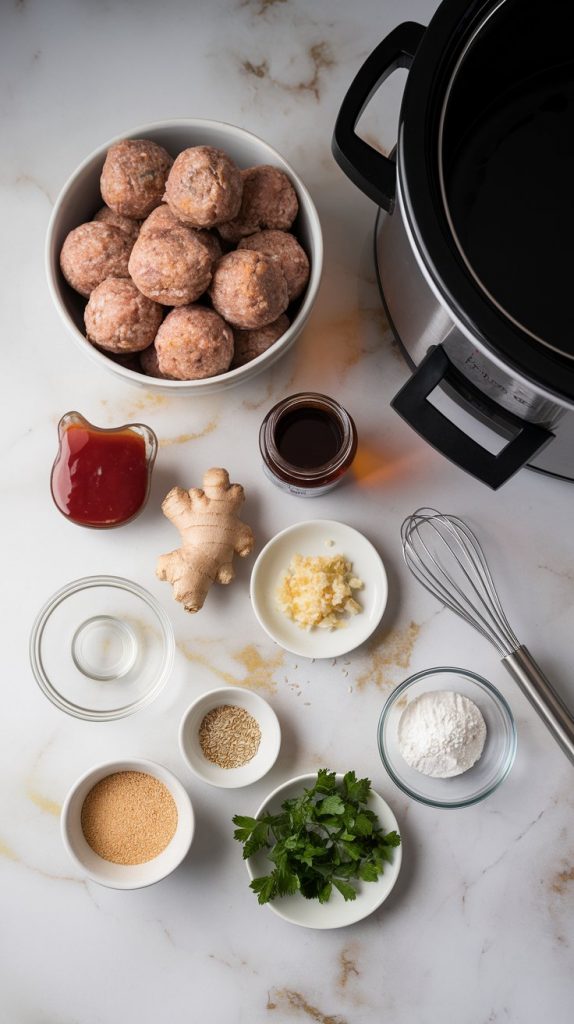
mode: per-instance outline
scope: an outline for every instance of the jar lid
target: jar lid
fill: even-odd
[[[92,576],[71,582],[52,595],[36,617],[30,637],[30,661],[36,680],[44,693],[56,707],[77,718],[94,721],[107,721],[128,716],[151,702],[161,691],[172,671],[175,649],[173,630],[168,616],[152,595],[134,582],[114,576]]]

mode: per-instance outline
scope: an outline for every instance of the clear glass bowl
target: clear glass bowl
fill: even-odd
[[[516,730],[511,710],[505,699],[490,682],[470,671],[454,667],[438,667],[416,673],[393,690],[383,707],[378,726],[378,745],[381,758],[386,769],[393,780],[406,794],[421,802],[435,807],[452,808],[471,805],[490,795],[504,780],[512,767],[516,751]],[[401,755],[398,742],[398,724],[405,707],[415,698],[425,693],[444,690],[457,692],[472,700],[479,708],[484,718],[487,731],[483,752],[476,764],[460,775],[445,779],[426,776],[409,765]]]
[[[134,582],[114,576],[93,576],[68,583],[48,600],[37,616],[30,636],[30,657],[33,673],[41,689],[57,708],[77,718],[93,721],[107,721],[125,717],[149,704],[161,691],[172,671],[175,651],[174,633],[168,616],[152,595]]]

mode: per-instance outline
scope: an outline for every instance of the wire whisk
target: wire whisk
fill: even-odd
[[[517,638],[504,611],[491,573],[479,541],[468,525],[457,516],[443,514],[432,508],[422,507],[406,518],[401,527],[402,546],[405,563],[423,587],[477,631],[496,648],[505,666],[533,705],[567,755],[574,763],[574,719],[526,648]]]
[[[425,588],[477,630],[494,645],[502,657],[515,651],[520,644],[509,623],[500,601],[493,578],[477,538],[465,522],[457,517],[442,514],[432,508],[420,508],[403,522],[401,529],[404,560],[413,574]]]

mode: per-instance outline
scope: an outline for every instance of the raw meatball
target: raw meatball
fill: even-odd
[[[268,165],[260,165],[242,171],[243,195],[239,213],[234,219],[218,226],[218,231],[226,241],[237,242],[242,238],[266,228],[286,231],[292,226],[298,211],[298,202],[296,193],[287,175],[278,168]]]
[[[216,264],[209,292],[214,308],[233,326],[247,329],[262,327],[277,319],[288,306],[288,296],[286,280],[277,262],[258,252],[246,250],[236,250],[223,256]]]
[[[176,379],[161,371],[159,368],[157,351],[155,345],[154,343],[142,351],[139,355],[140,370],[147,375],[157,378],[166,379]]]
[[[109,277],[125,278],[129,276],[128,263],[133,244],[127,233],[109,224],[94,221],[80,225],[69,233],[64,242],[60,256],[61,271],[71,287],[86,297],[104,280]]]
[[[306,287],[309,277],[309,261],[305,252],[297,240],[293,235],[286,232],[275,230],[265,230],[257,233],[242,240],[239,244],[238,249],[247,249],[261,252],[278,263],[286,279],[289,299],[290,302],[299,297]]]
[[[140,231],[140,237],[145,237],[155,232],[162,231],[172,230],[183,226],[181,222],[177,219],[171,211],[166,203],[162,203],[160,206],[156,207],[142,223]]]
[[[270,324],[254,330],[234,330],[235,350],[231,368],[233,369],[244,365],[263,353],[281,337],[289,327],[289,319],[284,313],[279,318]]]
[[[234,346],[233,333],[231,329],[217,313],[205,307],[189,305],[171,311],[165,319],[158,332],[155,342],[160,373],[176,379],[187,380],[207,378],[225,372],[229,367],[233,356]]]
[[[200,229],[194,229],[178,220],[172,212],[167,204],[162,204],[153,211],[147,219],[143,222],[140,233],[141,238],[157,232],[181,229],[192,231],[196,237],[206,246],[213,262],[222,256],[222,247],[219,238],[211,231]]]
[[[173,213],[181,220],[193,226],[207,228],[236,217],[239,212],[242,194],[242,182],[239,167],[222,151],[210,146],[197,146],[182,151],[177,157],[167,179],[165,197]]]
[[[108,151],[100,179],[101,192],[105,203],[117,213],[134,218],[146,218],[152,210],[161,203],[168,174],[173,163],[173,159],[165,149],[154,142],[144,140],[124,140],[112,146]]]
[[[122,353],[140,351],[150,345],[154,340],[163,317],[163,307],[143,295],[132,281],[128,279],[106,278],[91,294],[85,310],[84,316],[88,340],[104,350],[115,353]]]
[[[206,246],[198,238],[194,231],[180,225],[176,230],[143,232],[135,243],[129,262],[129,272],[141,292],[149,298],[165,305],[182,306],[194,301],[206,290],[211,280],[213,261]]]
[[[96,222],[101,222],[110,224],[127,233],[131,240],[135,242],[140,230],[140,222],[117,213],[104,205],[95,215],[93,219]]]

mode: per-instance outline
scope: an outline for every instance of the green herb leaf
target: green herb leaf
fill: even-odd
[[[276,885],[277,895],[281,896],[294,894],[298,891],[300,883],[297,874],[289,869],[286,865],[280,865],[274,873]]]
[[[371,835],[373,831],[373,823],[369,816],[364,813],[359,813],[355,821],[355,830],[357,834],[362,836]]]
[[[341,845],[349,858],[355,861],[360,861],[364,855],[364,848],[356,842],[352,842],[342,841]]]
[[[366,778],[357,780],[354,770],[345,774],[343,781],[343,794],[349,800],[359,803],[366,803],[371,791],[371,784],[370,780]]]
[[[318,898],[320,903],[327,903],[331,895],[332,889],[332,885],[329,881],[319,890],[318,894]]]
[[[250,836],[244,841],[243,858],[246,859],[255,854],[261,848],[268,845],[268,826],[263,822],[258,822],[252,830]]]
[[[329,875],[330,876],[334,874],[341,878],[353,878],[357,877],[357,864],[353,861],[347,861],[349,862],[342,863],[330,868]]]
[[[380,872],[380,871],[376,864],[366,861],[359,867],[359,878],[370,883],[370,881],[377,882]]]
[[[325,769],[320,769],[317,776],[317,780],[313,788],[314,791],[318,793],[328,793],[335,792],[336,788],[336,773]]]
[[[317,846],[307,843],[302,850],[298,852],[298,859],[301,863],[306,864],[311,868],[313,866],[313,862],[325,852],[323,847]]]
[[[254,828],[258,825],[257,819],[251,817],[247,817],[239,815],[235,815],[232,820],[237,827],[234,832],[234,838],[239,841],[243,842],[248,839]]]
[[[316,813],[321,816],[326,815],[342,815],[345,811],[345,804],[339,795],[336,794],[325,797],[316,804]]]
[[[346,901],[351,901],[356,899],[357,893],[353,886],[348,883],[336,878],[333,878],[333,883]]]
[[[400,845],[401,841],[400,835],[396,831],[392,831],[383,836],[381,841],[387,846],[393,847],[397,847]]]
[[[254,892],[258,894],[258,900],[259,904],[264,904],[273,899],[276,894],[276,883],[273,875],[256,878],[251,881],[250,887]]]

